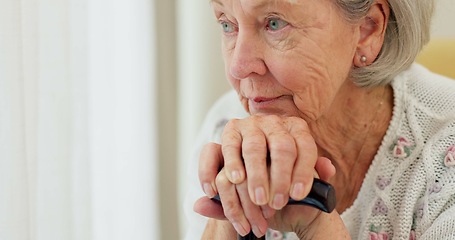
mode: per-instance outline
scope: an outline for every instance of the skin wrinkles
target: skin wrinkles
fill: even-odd
[[[226,131],[236,135],[233,139],[223,138],[223,146],[231,144],[246,144],[245,148],[236,148],[231,151],[223,151],[224,162],[230,183],[237,184],[236,179],[242,179],[235,170],[241,170],[242,177],[248,174],[248,191],[250,198],[256,205],[272,207],[277,210],[281,208],[273,204],[274,197],[284,193],[285,200],[289,193],[304,197],[305,192],[295,193],[289,190],[290,184],[301,183],[305,186],[309,186],[313,178],[314,162],[321,157],[328,157],[337,169],[337,174],[331,182],[337,190],[339,202],[338,212],[343,212],[352,202],[358,189],[352,181],[360,183],[380,143],[381,135],[385,133],[391,109],[388,98],[383,111],[375,112],[377,100],[392,95],[391,89],[377,88],[371,91],[357,86],[349,78],[351,70],[360,63],[358,53],[360,48],[371,56],[377,55],[380,49],[367,46],[369,41],[362,41],[369,36],[367,30],[377,29],[366,22],[348,23],[332,0],[298,0],[302,4],[292,5],[278,0],[267,6],[263,1],[239,0],[216,0],[211,2],[216,16],[220,22],[229,24],[226,29],[235,31],[223,32],[222,44],[226,75],[229,81],[238,94],[243,106],[252,116],[237,121],[238,126],[227,126]],[[290,128],[297,127],[289,133],[298,145],[297,159],[289,154],[281,166],[274,170],[277,181],[267,181],[267,171],[259,155],[248,152],[250,159],[238,153],[255,145],[243,140],[256,137],[255,131],[263,131],[267,144],[271,138],[280,139],[284,138],[270,133]],[[290,23],[274,31],[267,27],[268,20],[272,17]],[[296,169],[298,177],[293,171],[292,181],[282,180],[276,172],[288,169]],[[251,225],[238,217],[231,217],[232,222],[241,222],[244,228],[258,224],[264,228],[263,224],[251,218]],[[278,141],[272,141],[276,149],[272,155],[277,156],[288,141]],[[296,116],[290,122],[283,124],[273,117],[283,117]],[[269,189],[264,196],[258,196],[258,191],[262,188]],[[373,124],[379,112],[379,120],[385,125]],[[375,139],[365,142],[367,136],[374,136]],[[271,156],[271,162],[278,162],[277,157]],[[268,149],[262,153],[264,157],[271,146],[267,145]],[[297,217],[285,212],[283,216]],[[309,134],[295,134],[307,130]],[[379,0],[382,7],[387,5]],[[249,170],[243,172],[242,166]],[[232,206],[233,211],[239,208]],[[365,126],[357,128],[349,126]],[[296,152],[290,148],[288,152]],[[356,169],[353,175],[351,169]],[[295,223],[290,220],[286,223]]]
[[[270,33],[263,28],[264,24],[259,16],[266,16],[270,13],[253,10],[236,1],[224,1],[224,8],[214,3],[214,9],[217,17],[224,15],[232,24],[236,24],[239,32],[223,37],[223,52],[227,76],[233,86],[239,94],[242,103],[246,110],[252,114],[261,114],[250,106],[249,97],[278,97],[282,96],[283,104],[279,104],[280,109],[272,109],[277,114],[299,116],[311,124],[326,114],[338,110],[331,105],[343,83],[346,79],[352,66],[352,61],[356,48],[353,44],[357,41],[358,35],[354,34],[354,26],[336,23],[344,20],[337,12],[336,6],[325,1],[318,2],[308,1],[304,9],[301,4],[290,10],[288,14],[282,14],[282,18],[290,24],[277,33]],[[280,43],[293,42],[292,48],[284,48],[269,44],[276,41],[276,35],[281,36]],[[281,12],[281,8],[277,7],[277,12]],[[339,49],[338,45],[347,46]],[[338,41],[332,41],[333,37]]]
[[[294,100],[297,106],[302,106],[299,108],[304,109],[305,104],[308,104],[306,99],[301,97],[305,95],[305,91],[310,95],[309,99],[320,99],[326,97],[319,94],[321,93],[314,90],[324,88],[325,90],[324,94],[327,96],[333,96],[333,98],[324,99],[326,100],[318,104],[314,104],[315,108],[309,111],[305,111],[305,116],[302,116],[305,120],[311,122],[316,120],[326,113],[326,111],[330,111],[325,104],[333,102],[335,95],[341,87],[337,81],[323,81],[323,79],[347,79],[350,73],[346,71],[329,72],[328,66],[339,65],[344,62],[353,62],[348,59],[344,61],[332,56],[333,52],[325,50],[338,48],[334,45],[320,46],[326,42],[339,44],[351,49],[352,49],[348,56],[353,56],[355,48],[352,44],[352,38],[339,38],[339,41],[324,41],[324,38],[332,38],[332,36],[337,36],[342,35],[341,31],[337,31],[337,29],[329,26],[324,27],[326,28],[321,28],[321,36],[315,40],[312,39],[308,42],[306,42],[307,50],[310,49],[310,53],[303,52],[301,60],[306,62],[308,64],[304,64],[310,79],[312,79],[311,84],[320,85],[314,88],[304,89],[296,93]],[[331,18],[337,11],[332,8],[327,17]],[[353,30],[351,30],[344,34],[352,35],[354,40],[356,37]],[[339,32],[336,34],[331,34],[334,32]],[[326,33],[332,33],[327,35]],[[344,68],[338,68],[341,70]]]
[[[281,88],[288,95],[292,96],[296,106],[301,110],[299,115],[308,121],[317,119],[327,106],[331,99],[327,99],[323,102],[318,102],[321,94],[320,89],[325,88],[324,94],[330,96],[337,91],[337,87],[332,85],[332,81],[327,80],[342,76],[347,77],[348,73],[333,73],[331,77],[325,68],[323,67],[334,63],[324,63],[321,59],[330,59],[330,57],[320,57],[323,56],[330,56],[334,53],[325,51],[325,49],[333,49],[333,46],[324,46],[322,43],[331,41],[324,41],[331,29],[324,23],[331,18],[335,10],[330,9],[327,14],[320,14],[318,18],[313,18],[311,22],[306,24],[308,28],[296,28],[290,21],[291,29],[285,29],[287,37],[279,41],[282,43],[287,43],[292,42],[292,44],[285,44],[288,48],[280,46],[267,44],[267,38],[262,36],[267,34],[256,30],[258,25],[247,21],[242,30],[249,33],[244,37],[241,28],[237,37],[228,36],[223,39],[224,55],[226,59],[232,59],[236,46],[235,40],[242,37],[247,38],[256,43],[256,48],[266,50],[254,50],[258,60],[257,65],[261,65],[261,74],[268,70],[270,76],[260,76],[267,78],[276,79],[275,82],[285,82],[279,86],[273,86],[273,89]],[[284,64],[291,62],[304,62],[299,67],[303,68],[307,71],[301,75],[305,78],[303,81],[320,86],[300,86],[304,84],[293,84],[298,86],[287,87],[287,82],[291,82],[294,76],[285,76],[288,74],[282,74],[279,76],[274,76],[275,69],[284,69],[277,59],[277,55],[279,59],[287,59]],[[237,80],[232,75],[228,75],[229,80],[240,94],[241,101],[247,106],[247,100],[243,100],[246,91],[254,91],[255,88],[270,89],[270,86],[265,86],[259,87],[260,83],[250,86],[238,86]],[[300,18],[297,22],[299,26],[303,26],[304,19]],[[296,19],[292,15],[297,15],[296,11],[291,11],[291,16],[289,19]],[[317,7],[308,5],[306,10],[310,11]],[[226,73],[232,72],[228,64],[226,64]],[[288,89],[302,89],[301,91],[293,93]],[[256,81],[261,82],[260,80],[250,80],[246,85],[251,84]],[[254,79],[260,79],[253,73],[250,77]],[[319,37],[313,39],[307,37],[310,35]],[[317,107],[313,109],[308,109],[309,106]],[[251,112],[250,108],[246,107],[246,110]],[[302,46],[299,50],[296,46]]]

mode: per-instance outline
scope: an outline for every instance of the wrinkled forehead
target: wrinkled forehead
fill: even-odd
[[[248,9],[257,9],[255,10],[267,8],[268,9],[272,9],[279,6],[295,7],[297,5],[305,5],[302,3],[309,0],[210,0],[211,4],[215,3],[221,6],[225,6],[233,4],[239,4],[244,7]],[[321,0],[317,0],[315,1],[319,1]]]

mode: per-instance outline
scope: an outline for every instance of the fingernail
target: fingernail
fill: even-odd
[[[255,196],[256,204],[260,205],[264,205],[267,204],[267,200],[265,195],[265,191],[263,187],[259,187],[255,189]]]
[[[245,236],[247,233],[248,235],[248,233],[244,227],[240,224],[236,222],[233,222],[232,224],[235,229],[240,235]]]
[[[211,184],[207,183],[205,183],[204,185],[203,183],[203,188],[206,195],[210,198],[216,197],[215,196],[216,194],[215,193],[212,187],[211,188]]]
[[[239,171],[235,171],[237,170],[231,172],[231,176],[233,183],[239,183],[240,177],[240,175]]]
[[[299,200],[303,198],[304,196],[303,197],[304,191],[304,187],[302,183],[295,183],[291,193],[292,194],[292,198],[297,199],[295,200]]]
[[[272,207],[277,210],[280,210],[285,204],[284,199],[284,195],[282,194],[276,194],[274,198],[272,203]]]
[[[265,234],[255,225],[253,225],[252,228],[253,233],[258,237],[261,237]]]

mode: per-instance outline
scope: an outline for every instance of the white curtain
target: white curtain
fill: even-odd
[[[223,61],[221,55],[221,29],[211,10],[208,0],[199,0],[195,1],[181,0],[177,0],[177,12],[178,52],[179,73],[178,84],[179,128],[179,159],[178,163],[179,169],[179,189],[178,196],[181,216],[180,223],[182,232],[185,232],[187,223],[182,211],[184,196],[188,187],[187,169],[191,154],[198,130],[206,113],[216,99],[230,88],[229,84],[225,78]]]
[[[158,239],[159,233],[157,194],[156,126],[155,111],[155,59],[153,15],[153,0],[0,0],[0,240],[95,240]]]

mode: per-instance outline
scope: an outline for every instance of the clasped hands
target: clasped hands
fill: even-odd
[[[204,191],[207,196],[200,199],[194,204],[194,210],[207,217],[222,220],[228,220],[239,234],[243,236],[252,231],[257,236],[263,236],[268,228],[284,231],[295,232],[302,237],[309,233],[315,233],[321,215],[319,210],[306,206],[286,206],[289,197],[298,200],[305,198],[310,191],[314,176],[326,181],[335,174],[335,169],[330,160],[319,156],[317,146],[307,124],[303,119],[295,117],[284,117],[272,115],[263,115],[231,120],[225,127],[222,137],[222,144],[208,143],[202,150],[199,162],[199,180]],[[211,200],[217,194],[221,197],[222,206]]]

